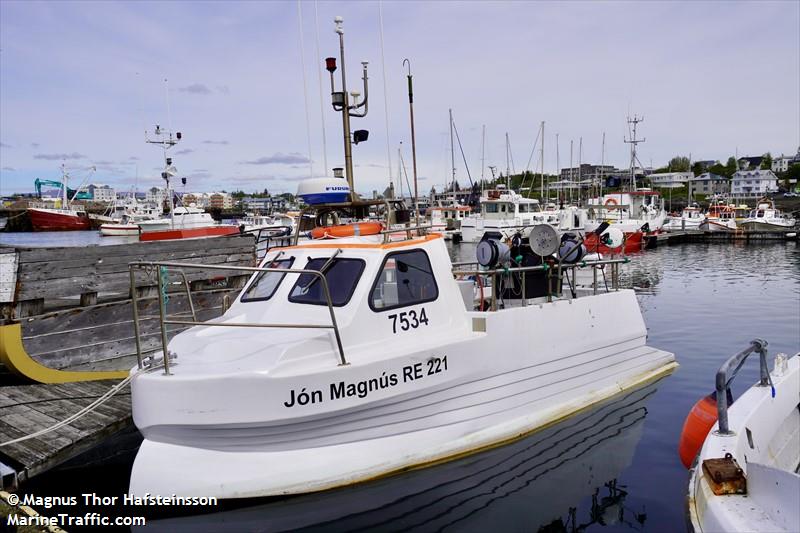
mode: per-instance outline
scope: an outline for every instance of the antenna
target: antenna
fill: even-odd
[[[624,142],[631,145],[630,179],[630,186],[632,191],[636,191],[636,184],[635,169],[637,158],[636,152],[638,144],[646,141],[646,139],[636,139],[638,124],[644,121],[644,117],[639,117],[635,114],[632,120],[629,116],[627,119],[628,127],[630,133],[632,130],[631,140],[624,139]]]

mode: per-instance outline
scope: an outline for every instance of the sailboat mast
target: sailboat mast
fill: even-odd
[[[505,135],[506,139],[506,144],[507,166],[507,173],[506,177],[507,179],[506,187],[510,190],[510,147],[509,136],[507,131]]]
[[[569,195],[569,202],[572,203],[572,189],[574,181],[573,153],[573,140],[570,140],[570,172]]]
[[[63,204],[62,209],[70,209],[68,198],[67,185],[68,184],[66,168],[63,162],[61,166],[62,174],[62,184]]]
[[[481,162],[481,191],[483,191],[484,183],[485,156],[485,130],[486,128],[484,124],[482,127],[482,139]]]
[[[540,132],[541,139],[540,169],[540,177],[541,181],[540,194],[540,198],[543,199],[544,197],[544,180],[545,182],[544,173],[544,153],[545,131],[545,121],[541,121],[541,134]]]
[[[580,203],[582,192],[581,186],[582,180],[582,137],[579,137],[579,142],[578,165],[578,200]]]
[[[455,180],[456,172],[454,156],[454,143],[453,126],[453,122],[452,109],[449,109],[450,131],[451,157],[451,168],[452,172],[451,177],[451,190],[453,194],[453,199],[455,199]]]
[[[600,177],[599,190],[599,194],[598,198],[602,200],[603,188],[603,179],[604,165],[605,143],[605,132],[603,132],[602,140],[601,157],[601,166]]]

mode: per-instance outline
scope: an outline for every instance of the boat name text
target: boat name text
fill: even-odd
[[[385,371],[379,376],[374,378],[353,382],[340,381],[329,385],[328,389],[330,401],[353,397],[366,398],[370,393],[399,385],[399,384],[413,382],[428,376],[434,375],[448,370],[447,356],[443,357],[433,357],[424,362],[404,366],[400,372],[389,373]],[[288,408],[324,402],[325,397],[321,388],[309,391],[304,387],[300,390],[291,389],[288,401],[283,402],[284,406]]]

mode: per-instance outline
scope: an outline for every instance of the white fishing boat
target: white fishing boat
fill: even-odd
[[[435,206],[427,209],[427,215],[430,219],[430,225],[432,230],[443,234],[446,240],[451,240],[454,234],[459,232],[463,220],[469,216],[471,212],[471,207],[452,204],[448,206]]]
[[[562,291],[561,274],[569,269],[616,266],[626,260],[583,262],[580,252],[557,268],[514,266],[550,257],[563,244],[556,238],[535,240],[516,257],[502,239],[485,239],[478,247],[479,268],[454,272],[443,236],[409,224],[409,211],[380,200],[318,204],[305,209],[319,223],[338,211],[363,222],[313,228],[310,240],[299,242],[299,227],[292,246],[270,249],[258,268],[154,262],[132,263],[131,269],[157,270],[160,295],[170,274],[193,269],[253,271],[253,275],[224,315],[206,322],[170,316],[167,301],[161,300],[161,351],[145,359],[140,352],[130,380],[133,418],[144,438],[131,472],[130,494],[159,494],[234,499],[306,493],[344,486],[448,460],[510,442],[615,396],[657,380],[677,367],[673,355],[647,345],[647,332],[634,291],[611,286],[608,291]],[[334,109],[342,111],[345,132],[353,109],[367,108],[366,66],[364,62],[364,101],[348,104],[347,95],[333,92]],[[471,285],[480,285],[483,277],[494,278],[492,302],[488,310],[475,310]],[[354,190],[349,135],[344,135],[347,184]],[[371,207],[386,206],[383,221],[365,220]],[[165,332],[171,323],[193,326],[168,340]],[[337,17],[337,31],[344,60],[342,20]],[[303,188],[308,195],[324,190],[316,186]],[[325,60],[333,78],[335,58]]]
[[[498,232],[512,234],[537,223],[541,223],[541,219],[537,222],[536,215],[541,213],[539,201],[535,199],[526,198],[502,185],[498,185],[496,189],[486,190],[481,199],[480,206],[481,212],[468,216],[461,221],[461,232],[462,240],[466,242],[476,242],[480,241],[485,232]]]
[[[703,231],[716,232],[727,232],[736,231],[738,227],[736,221],[736,206],[727,204],[723,203],[715,204],[710,206],[704,222],[700,225],[699,229]]]
[[[665,230],[670,231],[698,230],[706,221],[706,216],[698,205],[694,204],[683,209],[680,215],[670,215],[668,220],[663,226]]]
[[[602,222],[607,222],[627,235],[645,229],[650,232],[656,232],[662,229],[666,221],[666,213],[663,206],[663,200],[658,192],[646,188],[633,191],[607,194],[600,198],[590,199],[588,208],[589,220],[586,227],[587,232],[594,231]]]
[[[740,227],[745,231],[764,231],[789,230],[795,227],[796,220],[792,217],[783,213],[774,206],[774,201],[767,199],[761,199],[757,204],[756,208],[750,212],[749,216],[740,223]]]
[[[263,215],[252,214],[245,217],[239,221],[240,226],[243,226],[243,232],[249,232],[260,233],[265,236],[276,235],[289,235],[294,232],[295,218],[285,214]]]
[[[782,354],[776,356],[773,370],[769,372],[766,357],[766,342],[757,340],[746,350],[729,359],[721,368],[716,379],[716,413],[720,420],[710,428],[691,472],[688,497],[689,520],[695,533],[708,532],[800,531],[800,400],[800,354],[788,358]],[[726,389],[747,356],[754,352],[760,355],[761,379],[730,405]],[[702,417],[689,415],[684,434],[692,423],[700,425]]]

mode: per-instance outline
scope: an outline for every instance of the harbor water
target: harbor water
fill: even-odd
[[[333,531],[490,531],[685,531],[685,504],[688,476],[676,452],[685,415],[699,398],[713,391],[715,371],[726,358],[747,347],[752,338],[768,340],[771,366],[774,354],[800,352],[800,249],[796,242],[754,244],[732,242],[665,246],[630,256],[633,261],[622,268],[622,285],[635,288],[649,333],[648,345],[675,353],[680,366],[670,377],[620,396],[509,445],[444,464],[337,491],[278,500],[248,502],[234,509],[218,506],[199,516],[172,517],[149,521],[145,531],[278,531],[303,529]],[[79,495],[85,491],[120,496],[126,492],[130,463],[123,460],[114,467],[53,472],[33,481],[25,490],[38,495]],[[92,231],[66,234],[0,234],[0,244],[82,246],[101,243]],[[758,379],[757,359],[750,358],[732,387],[736,396]],[[449,245],[453,260],[473,260],[475,245]],[[197,465],[213,477],[215,465]],[[131,515],[130,509],[118,508],[118,513]],[[54,509],[38,511],[52,515]]]

